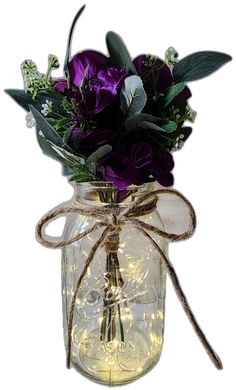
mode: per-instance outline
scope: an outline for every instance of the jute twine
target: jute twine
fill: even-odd
[[[210,358],[217,369],[222,369],[223,367],[221,360],[209,343],[204,333],[200,327],[196,319],[184,293],[174,268],[170,260],[162,250],[158,243],[153,239],[149,233],[153,233],[166,239],[173,242],[187,239],[194,234],[196,226],[196,218],[194,210],[191,204],[182,194],[175,190],[171,189],[156,190],[139,197],[136,201],[124,208],[116,207],[113,205],[108,205],[100,207],[67,207],[59,206],[52,211],[47,213],[38,223],[36,229],[36,238],[43,246],[51,248],[62,248],[79,240],[91,233],[99,229],[104,228],[100,236],[93,246],[87,258],[83,269],[76,284],[70,308],[68,322],[67,366],[70,369],[72,342],[72,331],[76,299],[83,279],[99,247],[104,246],[107,253],[117,252],[119,245],[119,237],[123,225],[130,224],[139,231],[147,238],[159,254],[173,285],[174,289],[183,309]],[[143,216],[155,211],[159,195],[168,195],[175,196],[184,202],[189,211],[189,225],[187,230],[181,234],[169,233],[138,219],[139,216]],[[44,231],[48,223],[58,217],[71,213],[86,216],[94,217],[96,221],[94,225],[83,232],[76,235],[72,238],[67,240],[56,241],[45,235]]]

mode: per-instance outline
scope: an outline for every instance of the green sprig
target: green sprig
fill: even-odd
[[[52,55],[48,55],[48,68],[46,74],[41,73],[39,72],[36,64],[31,60],[25,60],[22,64],[21,68],[26,92],[29,92],[32,96],[34,100],[35,100],[40,90],[49,89],[52,85],[53,79],[52,81],[51,72],[59,67],[59,62],[56,56]]]

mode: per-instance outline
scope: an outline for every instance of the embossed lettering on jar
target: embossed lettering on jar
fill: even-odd
[[[150,241],[133,226],[127,223],[121,226],[117,249],[108,253],[105,246],[99,247],[81,282],[79,290],[76,296],[71,336],[71,363],[75,369],[91,379],[100,383],[112,386],[124,384],[134,380],[146,373],[157,363],[160,357],[163,341],[166,273],[158,253],[154,251]],[[101,235],[102,228],[92,233],[64,248],[62,258],[62,285],[65,345],[68,346],[68,324],[71,305],[77,282],[85,266],[86,260],[93,246]],[[107,183],[83,183],[75,186],[76,193],[74,199],[74,205],[79,207],[88,206],[100,208],[109,204],[116,207],[123,208],[131,204],[140,196],[154,189],[154,184],[150,183],[140,186],[133,186],[124,192],[120,192]],[[68,217],[64,231],[64,238],[69,239],[93,226],[97,222],[97,218],[88,216],[74,215]],[[157,209],[137,218],[161,229],[163,225]],[[167,242],[159,236],[156,241],[165,253],[167,249]]]

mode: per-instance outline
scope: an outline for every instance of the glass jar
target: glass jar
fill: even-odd
[[[74,368],[90,379],[105,385],[121,385],[133,381],[148,372],[158,361],[162,352],[164,324],[166,273],[158,252],[154,250],[147,238],[133,226],[127,223],[122,226],[119,236],[119,245],[117,253],[107,253],[103,245],[99,247],[81,283],[75,302],[73,322],[71,332],[71,363]],[[67,349],[68,339],[68,324],[70,313],[70,309],[77,282],[85,265],[86,260],[93,246],[101,234],[101,228],[66,247],[62,250],[62,286],[64,329],[65,344]],[[158,188],[154,183],[130,187],[125,191],[119,191],[108,183],[83,183],[75,185],[75,194],[71,205],[79,207],[88,206],[100,208],[109,204],[116,207],[123,208],[132,204],[139,196]],[[94,217],[74,214],[68,216],[64,229],[63,238],[69,239],[93,226],[96,221]],[[163,223],[156,209],[139,219],[163,230]],[[167,248],[167,241],[159,236],[155,236],[155,240],[166,254]]]

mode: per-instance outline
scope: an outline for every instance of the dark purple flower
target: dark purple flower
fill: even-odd
[[[87,81],[87,85],[84,93],[86,106],[89,114],[96,114],[102,111],[107,107],[111,105],[116,99],[119,91],[124,79],[125,75],[125,71],[122,69],[112,68],[114,67],[101,71],[99,71],[96,76]]]
[[[70,62],[69,66],[69,70],[72,83],[76,86],[80,88],[82,81],[83,83],[84,78],[89,79],[89,80],[96,76],[99,71],[104,68],[107,61],[107,57],[101,53],[96,51],[91,50],[87,50],[82,52],[75,55]]]
[[[153,82],[156,82],[156,91],[159,93],[163,93],[173,84],[174,80],[171,71],[169,67],[164,61],[159,58],[152,59],[156,57],[144,54],[135,58],[133,62],[135,66],[138,73],[144,82],[150,80],[150,77],[152,77]],[[186,100],[187,100],[191,97],[191,93],[188,87],[186,87],[178,96]]]
[[[116,131],[112,129],[106,128],[88,128],[81,130],[78,128],[74,128],[69,137],[68,144],[73,149],[79,154],[81,154],[87,157],[96,150],[100,147],[107,144],[112,144],[117,135]]]
[[[173,77],[170,69],[165,62],[158,58],[154,61],[151,56],[144,54],[135,58],[133,62],[140,77],[145,80],[149,79],[152,72],[156,79],[156,88],[157,92],[162,93],[169,87],[170,87],[173,82]]]
[[[173,185],[173,176],[171,172],[174,166],[173,157],[169,152],[161,150],[156,145],[146,142],[137,142],[130,145],[125,145],[118,150],[115,149],[109,154],[99,161],[98,166],[98,175],[104,180],[112,182],[114,186],[121,190],[126,189],[129,185],[134,184],[139,185],[148,182],[156,180],[162,185],[167,187]]]
[[[126,74],[125,70],[112,67],[105,68],[108,58],[104,55],[98,52],[89,50],[79,53],[74,56],[70,62],[69,69],[72,85],[72,89],[68,90],[66,79],[57,79],[53,87],[57,90],[63,93],[70,98],[75,98],[81,111],[91,115],[98,114],[113,103],[117,98]]]
[[[67,86],[67,81],[63,78],[59,78],[61,79],[57,79],[54,84],[54,89],[60,92],[64,93],[68,87]]]
[[[186,101],[192,96],[192,94],[190,90],[186,85],[185,88],[183,90],[178,96],[179,97]]]

